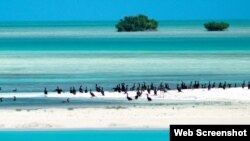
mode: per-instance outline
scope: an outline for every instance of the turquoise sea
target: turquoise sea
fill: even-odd
[[[203,27],[204,21],[162,21],[157,32],[117,33],[114,28],[115,22],[46,22],[34,23],[30,22],[8,23],[0,23],[0,87],[2,87],[2,92],[9,92],[16,87],[21,92],[35,92],[42,91],[45,86],[51,91],[58,85],[67,91],[72,84],[77,87],[81,85],[92,87],[97,83],[103,86],[106,90],[110,90],[118,83],[124,82],[130,85],[137,82],[155,82],[153,83],[168,82],[173,87],[182,80],[187,82],[197,80],[202,82],[213,81],[226,81],[240,83],[244,80],[250,80],[250,21],[228,21],[231,25],[230,30],[223,32],[207,32]]]

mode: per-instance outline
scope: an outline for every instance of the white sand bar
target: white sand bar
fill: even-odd
[[[158,105],[140,105],[132,104],[136,106],[117,105],[115,106],[91,107],[48,107],[36,109],[24,109],[10,108],[0,105],[0,129],[27,129],[34,128],[38,129],[51,128],[87,128],[91,129],[104,128],[168,128],[170,124],[250,124],[250,90],[239,88],[232,88],[226,90],[218,89],[214,89],[210,91],[204,90],[185,90],[181,93],[179,93],[175,90],[156,96],[150,95],[154,103],[164,103],[173,100],[177,101],[178,104]],[[100,94],[96,93],[98,99],[123,99],[127,103],[125,94],[111,93],[106,93],[106,97],[101,97]],[[48,97],[62,97],[90,98],[88,94],[84,94],[70,95],[66,93],[61,95],[53,94],[49,94]],[[26,93],[21,96],[32,97],[37,96],[44,97],[42,94]],[[7,98],[16,95],[18,99],[22,94],[1,94],[1,97]],[[195,101],[193,103],[183,104],[179,104],[189,100]],[[145,95],[141,99],[146,103],[147,103]],[[130,92],[130,96],[134,98],[134,92]],[[204,103],[194,103],[198,101],[204,101]],[[131,103],[131,104],[135,101],[134,99]]]

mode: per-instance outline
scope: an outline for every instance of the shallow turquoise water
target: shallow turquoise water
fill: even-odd
[[[63,141],[79,141],[83,140],[90,141],[137,141],[141,140],[146,141],[169,141],[169,131],[167,130],[82,130],[80,131],[0,131],[0,134],[1,140],[6,141],[50,141],[54,140]]]
[[[202,82],[215,81],[226,81],[234,83],[240,83],[244,80],[250,80],[250,21],[229,21],[231,24],[230,30],[223,32],[208,32],[204,30],[203,25],[204,21],[165,21],[160,23],[159,32],[153,32],[121,33],[116,32],[114,26],[116,22],[102,22],[56,23],[0,23],[0,86],[4,92],[10,92],[14,88],[24,92],[42,91],[45,86],[51,91],[58,85],[67,91],[72,84],[77,87],[82,84],[85,86],[92,87],[97,83],[103,86],[108,91],[118,83],[124,82],[130,85],[139,82],[155,82],[153,83],[168,82],[173,87],[182,80],[187,82],[197,80]]]
[[[94,52],[103,51],[139,51],[199,51],[250,51],[250,37],[243,37],[239,38],[233,37],[222,37],[218,38],[208,37],[201,38],[197,37],[183,38],[184,37],[174,38],[153,38],[153,35],[152,38],[37,38],[24,38],[19,39],[13,38],[10,39],[0,38],[0,50],[3,51],[65,51],[96,51]]]
[[[110,90],[118,83],[124,82],[131,86],[135,83],[140,82],[154,83],[167,82],[173,87],[182,80],[188,83],[189,81],[200,80],[201,82],[216,81],[216,82],[223,81],[238,83],[240,83],[244,80],[250,80],[250,51],[244,51],[180,51],[170,52],[166,51],[162,52],[128,51],[107,51],[103,52],[75,51],[67,52],[69,51],[24,51],[20,52],[16,51],[12,52],[8,51],[9,52],[0,52],[0,84],[3,92],[11,92],[12,88],[16,88],[20,91],[27,92],[43,91],[43,87],[47,87],[51,91],[58,85],[67,91],[72,84],[77,87],[81,85],[87,86],[90,88],[94,88],[95,83],[102,85],[106,90]]]

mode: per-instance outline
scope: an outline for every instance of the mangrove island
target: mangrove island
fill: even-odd
[[[205,23],[204,26],[207,30],[208,31],[224,31],[228,29],[230,25],[228,23],[222,22],[207,22],[209,23]]]
[[[158,22],[157,21],[153,19],[149,19],[147,16],[143,15],[139,15],[135,16],[127,16],[120,20],[118,24],[116,26],[118,32],[128,32],[145,31],[156,31],[158,26]]]

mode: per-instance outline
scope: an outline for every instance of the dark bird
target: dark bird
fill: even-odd
[[[71,86],[69,91],[71,95],[73,92],[73,88]]]
[[[139,92],[139,89],[137,93],[139,97],[143,94],[143,91],[141,89]]]
[[[147,99],[149,102],[152,101],[152,98],[149,97],[147,93]]]
[[[187,89],[187,86],[186,85],[182,80],[181,85],[181,89]]]
[[[225,81],[222,87],[225,91],[227,85]]]
[[[171,90],[168,84],[169,83],[165,83],[164,92],[167,92],[167,90]]]
[[[127,93],[126,92],[127,96],[127,100],[130,101],[134,100],[133,99],[127,95],[129,94]]]
[[[147,91],[150,95],[151,90],[149,86],[147,87]]]
[[[159,90],[165,92],[165,89],[162,83],[160,83],[159,88]]]
[[[76,95],[74,94],[76,94],[76,90],[74,86],[72,89],[72,94]]]
[[[116,92],[119,92],[120,94],[121,90],[120,84],[119,84],[114,88],[112,89]]]
[[[79,92],[82,93],[83,93],[82,84],[79,89]]]
[[[168,83],[165,83],[165,89],[167,90],[171,90]]]
[[[243,81],[242,86],[242,88],[245,88],[245,81]]]
[[[177,88],[178,92],[182,92],[181,88],[180,88],[179,84],[177,84]]]
[[[154,94],[156,97],[157,93],[157,88],[155,86],[154,90]]]
[[[139,89],[138,89],[136,93],[135,99],[138,99],[141,95],[141,93]]]
[[[57,86],[57,87],[54,91],[58,93],[58,94],[62,94],[60,93],[65,92]]]
[[[48,93],[47,89],[46,88],[45,86],[44,90],[44,94],[47,95]]]
[[[17,88],[16,87],[13,91],[13,92],[17,92]]]
[[[101,91],[100,87],[96,84],[96,88],[95,86],[96,90],[96,92],[100,92]]]
[[[150,90],[154,90],[154,85],[151,81]],[[165,85],[166,85],[166,84],[165,83]]]
[[[88,93],[88,90],[86,86],[85,91],[85,93]]]
[[[201,82],[197,81],[196,88],[199,89],[200,87],[200,83]]]
[[[59,89],[60,89],[58,85],[57,87],[54,91],[58,93]]]
[[[138,93],[137,95],[136,93],[135,99],[137,100],[139,97]]]
[[[122,85],[121,90],[121,91],[126,93],[126,89],[127,90],[125,86],[125,83],[120,84]]]
[[[105,96],[104,91],[102,86],[101,91],[102,96]]]
[[[90,88],[90,93],[91,97],[95,97],[95,95]]]
[[[136,86],[135,87],[135,82],[132,87],[131,86],[130,91],[134,91]]]
[[[218,88],[222,88],[223,87],[221,81],[218,86]]]
[[[248,89],[250,89],[250,82],[248,82]]]
[[[212,84],[212,88],[215,88],[216,87],[216,83],[215,82]]]
[[[1,102],[3,102],[3,98],[1,96],[0,101]]]
[[[211,89],[211,85],[209,81],[208,88],[209,91]]]
[[[13,99],[13,101],[16,101],[16,96],[14,96]]]
[[[69,103],[70,102],[69,99],[68,97],[66,101],[62,101],[62,103]]]

